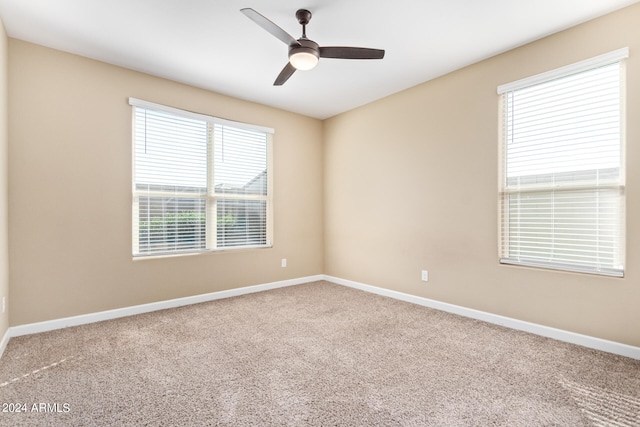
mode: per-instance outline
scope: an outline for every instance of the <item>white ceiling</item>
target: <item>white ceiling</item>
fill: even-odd
[[[323,119],[413,86],[473,63],[634,3],[639,0],[405,0],[381,1],[359,0],[269,0],[28,0],[0,0],[0,14],[9,36],[248,100]],[[302,30],[295,17],[295,10],[307,7],[314,15],[307,29],[307,36],[322,46],[343,45],[386,49],[385,59],[365,61],[322,59],[314,70],[296,72],[283,87],[273,87],[273,82],[287,61],[287,46],[238,11],[245,7],[252,7],[298,39]]]

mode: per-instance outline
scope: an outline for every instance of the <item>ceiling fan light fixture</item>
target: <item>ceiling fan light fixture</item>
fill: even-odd
[[[318,55],[308,52],[303,51],[301,52],[296,52],[291,54],[289,58],[291,65],[298,70],[310,70],[316,66],[319,60]]]
[[[274,86],[281,86],[298,70],[309,70],[315,67],[321,58],[350,59],[383,59],[385,50],[357,47],[331,46],[320,47],[315,41],[306,38],[306,27],[312,16],[311,12],[305,9],[299,9],[296,13],[296,17],[302,28],[302,36],[296,40],[288,33],[261,14],[250,8],[244,8],[240,11],[269,33],[288,45],[288,52],[289,60],[274,82]]]

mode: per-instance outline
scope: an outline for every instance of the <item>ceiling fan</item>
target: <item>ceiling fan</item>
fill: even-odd
[[[302,37],[296,40],[284,30],[262,15],[251,8],[242,8],[241,12],[271,34],[289,46],[289,61],[274,82],[275,87],[285,83],[293,74],[297,70],[309,70],[315,67],[320,58],[355,59],[383,59],[385,50],[356,47],[344,47],[340,46],[330,47],[322,47],[312,40],[308,39],[306,35],[306,27],[312,16],[311,12],[305,9],[299,9],[296,13],[296,18],[302,26]]]

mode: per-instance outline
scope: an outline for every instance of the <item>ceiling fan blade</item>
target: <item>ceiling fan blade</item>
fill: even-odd
[[[251,8],[244,8],[240,10],[240,11],[268,32],[289,46],[294,45],[299,45],[300,43],[294,38],[289,34],[277,25],[253,9]]]
[[[293,74],[296,70],[296,68],[288,62],[276,79],[274,83],[274,86],[280,86],[284,84]]]
[[[385,51],[380,49],[375,49],[356,47],[320,47],[320,57],[325,58],[348,59],[381,59],[384,57]]]

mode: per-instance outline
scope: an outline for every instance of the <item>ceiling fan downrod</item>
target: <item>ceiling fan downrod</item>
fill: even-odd
[[[296,13],[296,17],[300,25],[302,25],[302,38],[307,38],[306,33],[306,26],[309,22],[312,16],[311,12],[309,10],[303,9],[299,9]]]

